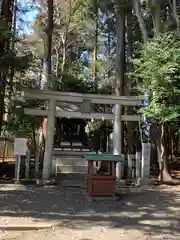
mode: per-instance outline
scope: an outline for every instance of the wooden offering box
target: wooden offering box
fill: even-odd
[[[99,154],[85,154],[85,160],[88,161],[88,195],[91,196],[113,196],[116,191],[116,163],[120,161],[124,161],[124,159],[123,155],[100,154]]]

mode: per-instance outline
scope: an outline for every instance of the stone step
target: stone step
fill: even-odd
[[[68,166],[72,165],[77,166],[88,166],[88,162],[83,159],[85,158],[77,157],[65,157],[61,156],[63,157],[56,157],[56,165],[61,166]]]
[[[63,173],[86,173],[88,172],[88,168],[85,166],[75,166],[69,165],[71,166],[56,166],[56,175]]]
[[[86,188],[87,186],[87,185],[84,181],[70,180],[65,180],[62,182],[62,186],[68,188],[72,188],[70,187],[75,188]]]
[[[84,158],[76,156],[55,156],[53,157],[52,166],[53,164],[52,169],[53,174],[57,175],[61,174],[74,173],[82,173],[87,174],[88,170],[88,162],[84,160]]]
[[[83,156],[87,153],[95,153],[97,152],[87,151],[86,152],[86,148],[84,151],[71,151],[69,150],[63,151],[59,149],[54,149],[53,152],[53,156],[56,156],[63,157],[67,156],[72,157],[70,156],[77,157],[85,157]]]
[[[56,175],[56,179],[59,183],[60,180],[60,182],[68,180],[69,181],[74,182],[72,181],[77,182],[81,182],[81,183],[86,181],[87,177],[87,174],[81,173],[61,173]]]

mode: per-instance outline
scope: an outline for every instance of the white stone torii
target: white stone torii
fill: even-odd
[[[73,118],[94,119],[110,120],[114,120],[114,129],[113,154],[117,155],[121,154],[121,121],[140,121],[140,116],[136,115],[121,115],[120,109],[122,105],[131,106],[140,106],[145,96],[132,96],[128,97],[124,96],[106,95],[92,94],[85,94],[68,92],[64,92],[45,90],[28,89],[24,89],[23,94],[24,98],[44,100],[48,100],[48,106],[47,110],[38,109],[34,109],[24,108],[25,114],[37,116],[47,116],[47,121],[46,138],[44,159],[43,176],[43,180],[49,180],[51,175],[52,158],[53,150],[54,133],[55,117]],[[81,111],[77,112],[61,111],[56,111],[56,101],[79,103],[81,104]],[[91,104],[103,104],[116,105],[115,109],[114,114],[110,114],[102,113],[91,112]]]

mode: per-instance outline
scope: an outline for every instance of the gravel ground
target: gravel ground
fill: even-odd
[[[134,240],[138,239],[143,240],[180,240],[180,188],[176,187],[167,187],[163,189],[155,188],[137,193],[133,193],[123,194],[118,200],[90,201],[86,194],[85,190],[72,188],[68,190],[58,186],[54,187],[35,187],[29,186],[25,188],[16,189],[12,186],[7,188],[0,188],[0,224],[7,224],[46,223],[52,224],[54,228],[35,231],[0,231],[0,240],[33,240],[37,239],[48,240],[127,240]]]

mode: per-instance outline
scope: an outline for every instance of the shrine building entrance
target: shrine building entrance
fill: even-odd
[[[54,144],[54,148],[56,149],[60,149],[63,151],[73,151],[80,150],[88,148],[88,138],[85,132],[86,121],[82,119],[74,119],[60,118],[56,118],[55,123],[55,127]]]

